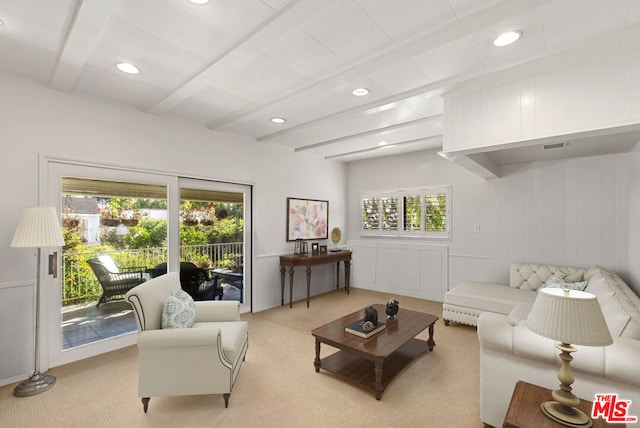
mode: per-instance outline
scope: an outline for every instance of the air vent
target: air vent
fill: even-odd
[[[558,143],[546,144],[541,147],[543,151],[544,150],[547,150],[558,149],[566,147],[568,145],[567,142],[562,142]]]

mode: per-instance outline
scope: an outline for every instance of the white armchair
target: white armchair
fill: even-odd
[[[248,345],[248,327],[246,322],[240,320],[239,301],[195,301],[196,314],[193,326],[189,328],[161,329],[161,319],[164,303],[170,294],[181,289],[179,273],[173,272],[158,277],[137,286],[126,293],[126,300],[133,306],[138,328],[139,368],[139,396],[142,400],[145,414],[151,397],[210,394],[223,394],[226,408],[232,388],[244,360]]]

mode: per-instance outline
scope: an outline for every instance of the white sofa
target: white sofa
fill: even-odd
[[[573,390],[577,396],[593,401],[596,393],[617,393],[620,399],[631,400],[629,415],[640,416],[640,369],[637,363],[640,352],[640,299],[618,275],[599,267],[594,267],[585,271],[584,278],[587,282],[585,290],[597,296],[614,342],[609,347],[587,347],[575,345],[574,359],[571,364],[575,379]],[[508,314],[486,311],[481,313],[477,320],[478,335],[480,344],[480,393],[481,419],[487,425],[498,427],[502,425],[516,381],[521,380],[557,390],[559,382],[557,378],[560,362],[554,341],[544,338],[530,331],[526,325],[526,318],[532,305],[526,303],[515,306]],[[531,293],[535,298],[536,292],[532,289]]]
[[[477,282],[471,281],[460,283],[445,293],[443,305],[443,320],[445,325],[454,322],[476,326],[479,315],[484,312],[490,312],[507,315],[516,305],[523,304],[532,305],[536,295],[535,291],[557,272],[573,276],[567,281],[578,280],[583,276],[585,269],[519,263],[512,263],[510,270],[510,286],[501,284]]]

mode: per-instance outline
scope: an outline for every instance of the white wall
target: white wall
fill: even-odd
[[[628,279],[634,286],[636,291],[640,290],[640,151],[636,145],[636,150],[630,155],[633,159],[632,164],[632,174],[630,186],[630,216],[629,239],[629,256],[628,263],[629,269]]]
[[[533,76],[527,76],[513,70],[506,79],[484,83],[472,82],[469,87],[462,86],[446,94],[445,105],[443,150],[447,152],[454,152],[584,132],[632,125],[636,130],[640,122],[640,48],[636,46],[625,46],[599,53],[569,59]]]
[[[0,384],[30,371],[33,363],[33,288],[35,280],[35,251],[9,248],[23,206],[38,204],[38,154],[91,163],[146,169],[177,174],[245,183],[254,185],[253,223],[254,227],[253,310],[260,311],[280,304],[280,279],[277,256],[293,252],[293,244],[285,241],[286,200],[287,196],[330,200],[329,227],[345,224],[346,168],[343,164],[292,152],[232,134],[217,133],[200,126],[163,117],[152,116],[122,105],[57,92],[15,76],[0,75],[0,91],[3,101],[0,106],[0,141],[4,150],[0,161],[0,181],[2,185],[0,235],[2,254],[0,258]],[[328,266],[315,268],[313,277],[312,294],[333,290],[335,272]],[[304,298],[305,275],[301,272],[296,275],[295,299]]]
[[[637,261],[640,255],[640,192],[640,162],[637,154],[623,154],[523,164],[503,168],[500,179],[485,180],[439,157],[434,150],[350,163],[348,173],[348,240],[372,239],[359,236],[360,219],[359,196],[362,191],[451,184],[452,240],[448,243],[448,287],[467,280],[508,282],[510,262],[522,262],[587,267],[597,264],[617,272],[628,281],[636,291],[640,291],[640,267]],[[354,286],[367,287],[354,278]],[[480,233],[474,233],[474,225],[480,225]]]

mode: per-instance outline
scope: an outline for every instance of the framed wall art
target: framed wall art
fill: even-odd
[[[295,241],[296,239],[313,240],[328,239],[328,208],[329,202],[325,200],[319,200],[296,198],[289,197],[287,200],[287,215],[286,219],[287,235],[287,241]]]

